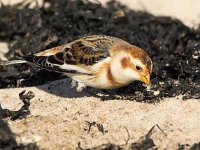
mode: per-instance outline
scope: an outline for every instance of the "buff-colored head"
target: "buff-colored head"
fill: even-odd
[[[117,50],[119,52],[115,53],[112,57],[113,59],[113,63],[111,64],[112,72],[117,79],[117,80],[123,84],[127,84],[132,82],[136,80],[142,81],[143,82],[147,85],[151,84],[150,83],[150,75],[152,71],[152,63],[151,59],[146,52],[141,49],[141,48],[134,46],[127,46]]]

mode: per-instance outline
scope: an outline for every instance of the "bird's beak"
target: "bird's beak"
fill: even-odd
[[[145,83],[147,85],[151,84],[150,83],[150,75],[145,76],[141,75],[141,81]]]

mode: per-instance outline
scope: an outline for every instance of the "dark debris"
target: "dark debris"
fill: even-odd
[[[147,134],[140,138],[137,142],[133,143],[129,143],[130,138],[130,134],[127,128],[125,128],[127,132],[128,136],[128,138],[125,143],[126,144],[120,145],[118,145],[110,143],[100,145],[96,147],[84,148],[82,147],[80,141],[78,144],[77,149],[84,150],[123,150],[127,149],[132,150],[155,150],[159,149],[155,144],[153,138],[151,137],[153,134],[156,127],[162,132],[160,133],[167,137],[167,134],[160,128],[158,124],[157,124],[153,126],[152,127],[148,132]],[[193,145],[185,144],[178,144],[178,150],[184,150],[188,149],[193,150],[199,150],[200,148],[200,142],[198,143],[194,143]],[[92,124],[94,124],[93,122]],[[128,149],[127,147],[128,145]]]
[[[6,121],[0,120],[0,149],[12,149],[13,144],[14,145],[17,145],[17,143],[16,143],[14,135],[8,126]]]
[[[185,150],[190,148],[188,147],[192,147],[188,144],[178,144],[178,149],[176,150]]]
[[[104,134],[109,131],[107,129],[106,131],[103,125],[99,123],[86,121],[86,122],[88,125],[88,129],[84,129],[87,130],[88,133],[90,133],[91,129],[92,126],[96,127],[102,134]]]
[[[21,91],[23,92],[19,93],[19,97],[21,101],[22,99],[23,105],[19,110],[15,111],[14,111],[7,109],[3,109],[0,104],[0,119],[6,118],[10,118],[12,120],[21,119],[25,117],[30,114],[29,105],[30,107],[30,101],[33,97],[34,99],[34,93],[31,91],[30,91],[25,94],[26,91]]]
[[[156,126],[166,137],[168,135],[159,127],[160,126],[156,124],[156,125],[151,128],[145,136],[146,137],[143,137],[135,143],[133,143],[130,145],[130,149],[133,150],[140,150],[153,149],[157,149],[156,145],[154,143],[153,138],[152,140],[151,135],[153,134],[153,130],[154,130]]]
[[[32,143],[26,144],[20,143],[18,144],[15,138],[15,134],[13,133],[12,132],[7,123],[5,120],[1,120],[0,118],[0,149],[3,150],[15,150],[13,149],[22,150],[37,150],[39,149],[37,145],[38,144]]]
[[[124,148],[128,146],[128,148],[128,149],[132,150],[143,150],[154,149],[154,150],[158,149],[155,144],[152,138],[151,137],[153,133],[153,131],[155,128],[156,127],[166,136],[167,136],[165,132],[159,127],[160,126],[156,124],[156,125],[151,128],[145,136],[140,138],[137,142],[128,144],[128,143],[130,139],[130,134],[127,128],[125,128],[127,132],[128,136],[128,138],[125,143],[126,144],[121,145],[111,144],[113,143],[103,144],[101,145],[96,147],[86,148],[82,148],[81,145],[80,141],[78,144],[78,149],[83,150],[123,150],[127,149],[127,148]]]
[[[121,147],[121,146],[113,144],[103,144],[97,147],[86,148],[82,148],[81,145],[81,144],[79,141],[77,149],[80,150],[123,150],[125,149]]]
[[[156,17],[145,12],[137,11],[132,10],[122,5],[118,2],[110,1],[106,7],[101,6],[98,2],[94,3],[84,0],[77,1],[67,0],[44,0],[43,7],[39,8],[30,9],[28,4],[24,5],[20,4],[15,6],[3,6],[0,11],[0,40],[9,43],[10,50],[6,56],[9,58],[16,57],[47,49],[48,48],[64,44],[85,35],[98,34],[103,34],[115,36],[121,38],[146,50],[153,60],[154,66],[152,76],[151,74],[152,84],[151,91],[147,91],[140,83],[130,85],[121,89],[115,90],[114,94],[121,95],[121,99],[126,99],[142,101],[160,100],[164,97],[173,97],[181,94],[185,97],[182,99],[196,98],[200,98],[200,26],[196,31],[187,27],[180,21],[169,17]],[[63,78],[60,74],[54,73],[45,70],[37,69],[33,69],[33,67],[25,65],[17,65],[15,66],[9,66],[0,68],[0,88],[17,87],[40,85],[53,80]],[[46,6],[48,2],[49,7]]]
[[[196,143],[195,143],[191,146],[190,150],[199,150],[200,148],[200,142]]]

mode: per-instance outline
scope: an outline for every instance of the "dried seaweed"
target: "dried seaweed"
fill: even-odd
[[[1,107],[1,103],[0,106],[0,119],[6,118],[10,118],[12,120],[21,119],[25,117],[29,114],[30,114],[29,105],[30,107],[30,100],[34,97],[34,93],[31,91],[30,91],[25,94],[26,91],[21,91],[23,92],[19,93],[19,97],[21,101],[22,99],[23,105],[19,110],[15,111],[13,111],[8,109],[4,109]]]
[[[16,57],[36,52],[52,47],[64,44],[85,35],[98,34],[103,34],[115,36],[123,39],[144,49],[152,58],[154,65],[153,72],[151,76],[152,82],[151,92],[138,83],[134,83],[126,87],[117,90],[113,93],[119,95],[123,98],[132,100],[153,102],[152,100],[159,100],[165,97],[173,97],[181,94],[184,95],[183,99],[196,98],[200,98],[200,28],[196,30],[191,29],[178,20],[167,17],[157,17],[145,12],[131,10],[118,2],[110,1],[105,8],[99,2],[95,3],[84,0],[77,1],[55,0],[45,0],[42,7],[29,8],[29,5],[3,6],[0,11],[0,40],[5,41],[9,43],[10,50],[7,55],[7,58]],[[43,84],[49,81],[64,78],[59,74],[39,69],[33,69],[33,67],[25,65],[17,65],[15,66],[9,66],[0,68],[0,88],[30,86]]]

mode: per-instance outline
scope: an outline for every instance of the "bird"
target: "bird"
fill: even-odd
[[[137,46],[131,44],[126,41],[116,37],[105,35],[88,35],[63,45],[52,48],[33,54],[22,56],[22,59],[17,60],[13,60],[1,63],[1,65],[8,65],[22,63],[27,63],[34,64],[42,68],[61,73],[71,78],[72,78],[72,87],[76,86],[76,90],[79,91],[83,90],[86,87],[91,87],[99,89],[114,89],[126,86],[134,81],[140,81],[144,83],[144,85],[150,85],[150,76],[152,72],[152,61],[150,57],[144,50]]]

